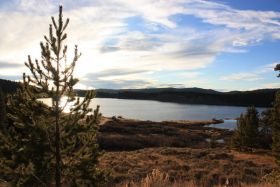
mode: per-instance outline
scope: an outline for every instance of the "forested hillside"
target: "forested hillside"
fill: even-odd
[[[3,92],[8,93],[14,93],[19,87],[19,85],[20,83],[8,80],[0,79],[0,87],[1,87]]]
[[[242,91],[220,92],[213,90],[209,89],[195,88],[183,88],[179,89],[175,88],[152,88],[148,89],[122,89],[118,90],[106,89],[97,89],[96,92],[97,93],[96,98],[109,98],[130,99],[155,100],[165,102],[170,102],[192,104],[224,105],[235,106],[246,106],[253,105],[259,107],[267,107],[271,106],[274,96],[278,89],[265,89],[249,91]],[[9,93],[14,93],[18,87],[20,83],[8,80],[0,79],[0,86],[4,92]],[[83,96],[86,90],[76,90],[79,96]]]
[[[155,88],[151,89],[135,89],[121,90],[99,89],[97,91],[97,98],[111,98],[128,99],[132,99],[155,100],[165,102],[173,102],[178,103],[197,104],[219,105],[240,106],[246,106],[253,105],[259,107],[266,107],[271,106],[274,96],[278,89],[266,89],[250,91],[240,91],[224,92],[220,92],[213,90],[204,89],[198,88],[185,88],[181,89],[169,88]],[[85,91],[81,90],[76,90],[81,97]]]

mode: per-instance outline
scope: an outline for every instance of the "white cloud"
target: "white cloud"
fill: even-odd
[[[221,80],[232,81],[242,80],[243,81],[254,81],[263,79],[260,75],[252,73],[237,73],[227,76],[225,76],[221,77]]]
[[[254,81],[264,79],[264,74],[269,73],[275,72],[274,71],[274,69],[278,62],[274,62],[274,63],[267,64],[256,68],[253,71],[249,72],[240,72],[229,75],[227,75],[220,77],[220,80],[231,81],[241,80],[246,81]]]
[[[253,45],[267,39],[280,39],[280,12],[263,11],[236,10],[226,5],[202,0],[174,0],[170,1],[158,0],[137,0],[133,1],[121,0],[91,0],[79,1],[61,0],[65,8],[64,17],[70,17],[68,48],[72,48],[77,43],[83,54],[77,65],[75,75],[84,78],[91,73],[103,73],[111,69],[142,70],[149,72],[154,72],[162,70],[197,70],[206,67],[214,61],[217,55],[223,52],[239,53],[246,52],[246,46]],[[26,56],[30,54],[34,57],[40,57],[39,42],[47,31],[51,15],[55,15],[57,11],[57,1],[44,0],[39,4],[33,0],[12,1],[7,9],[12,7],[12,10],[0,11],[0,21],[2,25],[0,32],[0,61],[22,63],[26,60]],[[170,16],[177,14],[191,15],[200,18],[203,22],[223,26],[203,31],[187,26],[183,27],[170,19]],[[157,84],[158,80],[152,80],[140,74],[112,76],[102,81],[115,81],[115,85],[123,86],[128,85],[149,86]],[[142,17],[145,25],[150,25],[148,33],[140,29],[136,31],[127,30],[127,19],[136,16]],[[252,73],[241,73],[222,78],[224,80],[259,80],[261,75]],[[23,69],[15,68],[9,68],[4,75],[14,75],[22,73]],[[184,75],[192,79],[199,74],[194,72],[190,75]],[[95,82],[91,81],[83,84],[95,86]],[[100,78],[96,84],[102,85]],[[160,25],[160,32],[153,32],[158,31]]]
[[[268,89],[275,88],[280,88],[280,83],[266,83],[268,84],[263,84],[262,87],[265,88],[270,88]]]
[[[104,80],[100,79],[86,80],[81,80],[82,84],[89,85],[95,85],[97,89],[98,88],[103,88],[120,89],[139,88],[157,87],[158,83],[157,85],[154,80],[149,79],[145,78],[141,78],[133,77],[134,78],[126,79],[122,79]]]
[[[89,90],[95,89],[94,88],[94,87],[83,84],[79,82],[80,83],[78,83],[73,87],[76,89]]]
[[[273,62],[275,63],[271,63],[263,66],[259,68],[258,68],[256,72],[260,74],[264,73],[273,72],[274,72],[274,68],[275,68],[278,63],[279,65],[279,62]]]
[[[199,72],[185,72],[187,73],[183,73],[179,74],[179,76],[184,78],[191,79],[192,77],[192,79],[197,77],[201,75],[203,73]]]
[[[56,6],[55,4],[48,0],[40,0],[40,3],[37,2],[39,1],[33,0],[18,0],[17,3],[18,3],[16,8],[18,9],[16,10],[23,12],[27,14],[38,15],[38,14],[42,15],[46,15],[50,13],[55,10]]]

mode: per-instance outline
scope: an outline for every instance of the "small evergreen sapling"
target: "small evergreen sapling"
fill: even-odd
[[[256,107],[248,107],[246,112],[244,116],[242,113],[237,122],[237,128],[234,133],[232,140],[232,146],[240,149],[244,147],[255,147],[259,145],[259,141],[258,137],[259,131],[258,132],[259,124],[259,116],[257,110],[254,108]]]
[[[44,36],[45,42],[40,42],[41,52],[41,59],[33,61],[29,55],[28,60],[25,64],[30,69],[30,75],[23,75],[23,84],[22,89],[8,99],[7,114],[9,124],[6,129],[0,131],[0,179],[7,181],[15,185],[22,186],[46,186],[53,185],[54,180],[57,187],[62,185],[77,186],[94,186],[105,178],[102,171],[97,168],[98,159],[100,155],[96,138],[96,134],[101,115],[98,107],[93,111],[89,106],[91,99],[95,96],[93,91],[89,91],[83,99],[77,98],[73,88],[78,81],[73,75],[76,63],[81,55],[76,45],[74,52],[74,57],[69,65],[67,62],[67,47],[64,43],[67,37],[65,31],[69,22],[68,18],[64,23],[62,12],[62,6],[60,6],[58,19],[57,21],[52,17],[52,23],[49,28],[49,36]],[[37,99],[47,97],[52,99],[52,104],[49,108]],[[62,112],[69,101],[73,103],[69,113]],[[62,97],[67,97],[65,105],[60,106]]]

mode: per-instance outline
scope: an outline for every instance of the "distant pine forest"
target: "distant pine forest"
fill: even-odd
[[[196,104],[215,105],[238,106],[245,106],[268,107],[272,106],[275,94],[279,89],[263,89],[248,91],[239,91],[221,92],[209,89],[195,88],[149,88],[145,89],[122,89],[118,90],[110,89],[96,89],[96,98],[106,98],[129,99],[154,100],[164,102],[171,102],[183,104]],[[0,86],[4,93],[13,93],[20,87],[20,83],[8,80],[0,79]],[[75,90],[79,96],[84,96],[87,90]]]

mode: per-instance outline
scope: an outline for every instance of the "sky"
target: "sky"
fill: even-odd
[[[82,55],[77,64],[74,74],[80,81],[76,88],[86,89],[93,88],[123,89],[132,88],[171,87],[181,88],[186,87],[198,87],[223,91],[238,90],[248,90],[268,88],[280,88],[280,80],[274,70],[275,65],[280,62],[280,0],[78,0],[0,0],[0,78],[18,81],[22,79],[22,72],[30,72],[24,65],[28,55],[40,60],[40,41],[44,41],[43,35],[48,35],[48,28],[51,21],[50,16],[57,16],[59,3],[64,6],[64,18],[71,18],[67,31],[68,59],[70,62],[76,43]]]

